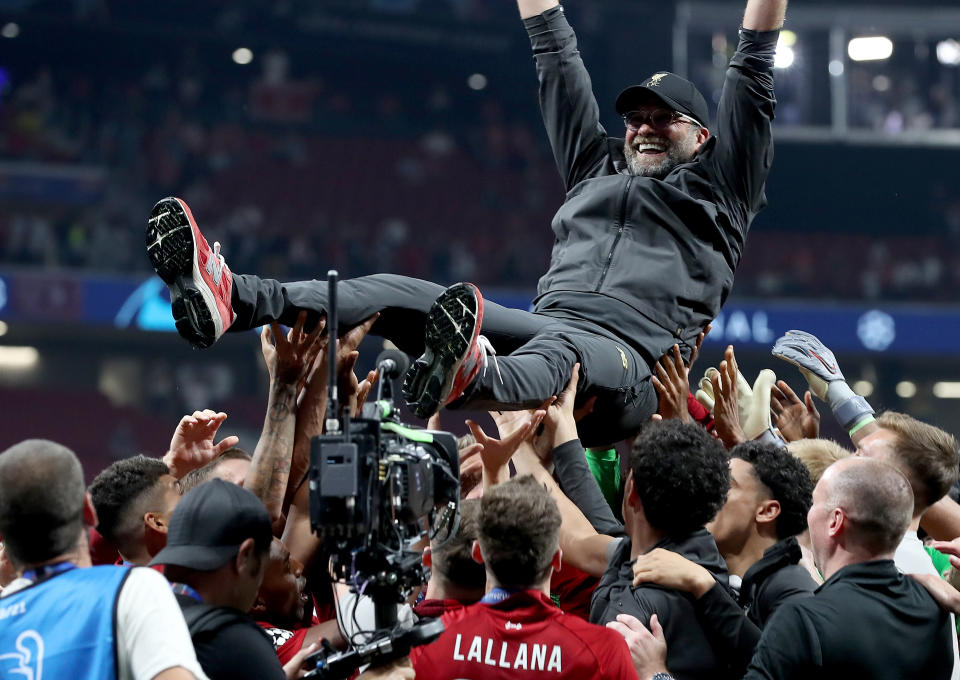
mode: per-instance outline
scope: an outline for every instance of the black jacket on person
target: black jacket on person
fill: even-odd
[[[578,51],[576,37],[559,6],[525,20],[537,66],[544,123],[567,194],[551,225],[556,236],[548,272],[540,279],[534,311],[560,318],[582,319],[600,325],[630,343],[652,364],[678,340],[689,349],[700,330],[715,318],[730,291],[750,223],[765,204],[764,187],[773,157],[771,125],[774,116],[773,61],[778,32],[741,31],[740,43],[727,72],[712,133],[693,161],[679,166],[662,180],[629,174],[623,151],[624,139],[609,137],[599,121],[599,110],[589,76]]]
[[[188,625],[198,661],[210,680],[285,680],[285,675],[272,642],[263,629],[251,618],[238,610],[227,607],[212,607],[186,595],[176,594],[177,599]]]
[[[763,628],[778,606],[784,602],[797,597],[810,597],[818,586],[807,570],[799,564],[802,554],[796,537],[790,537],[775,544],[766,550],[760,560],[750,566],[744,575],[738,597],[738,601],[748,616],[758,627]]]
[[[764,626],[778,607],[790,600],[812,596],[818,585],[799,563],[801,557],[800,546],[792,536],[768,548],[762,557],[746,571],[737,600],[719,583],[694,602],[697,616],[715,651],[738,676],[744,672],[754,654]]]
[[[744,680],[779,679],[849,680],[854,677],[874,680],[903,680],[910,678],[937,680],[950,678],[953,668],[952,631],[948,616],[917,581],[900,573],[891,559],[849,565],[839,570],[816,591],[815,597],[791,600],[780,607],[765,628]]]
[[[603,624],[616,619],[618,614],[631,614],[647,625],[652,615],[656,613],[663,627],[667,645],[667,665],[675,679],[686,680],[733,678],[725,664],[715,652],[697,618],[692,597],[686,593],[652,584],[632,585],[634,561],[630,559],[631,543],[628,538],[623,538],[611,558],[607,569],[594,592],[591,604],[591,622]],[[720,583],[727,584],[727,571],[712,536],[703,528],[685,537],[677,539],[665,538],[650,549],[661,548],[677,553],[709,570]]]

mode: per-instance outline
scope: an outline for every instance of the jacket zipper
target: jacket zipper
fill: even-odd
[[[595,292],[599,292],[604,282],[610,267],[614,253],[621,238],[624,230],[624,225],[626,214],[626,206],[630,187],[635,176],[629,176],[623,190],[621,199],[619,216],[617,233],[615,239],[609,252]]]

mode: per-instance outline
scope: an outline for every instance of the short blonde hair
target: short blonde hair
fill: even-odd
[[[814,485],[819,481],[826,469],[836,462],[853,454],[831,439],[802,439],[787,443],[787,448],[790,453],[801,461],[807,468]]]

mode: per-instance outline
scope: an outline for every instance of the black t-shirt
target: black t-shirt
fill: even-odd
[[[285,674],[270,639],[259,625],[245,614],[229,608],[218,608],[216,613],[221,614],[213,630],[198,629],[191,625],[191,635],[198,661],[210,680],[285,680]],[[201,603],[182,595],[176,596],[189,622],[188,610],[193,607],[206,607]]]

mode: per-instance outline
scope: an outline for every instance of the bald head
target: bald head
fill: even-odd
[[[0,530],[7,553],[14,562],[21,566],[40,564],[74,548],[82,534],[85,491],[82,467],[74,453],[62,445],[46,440],[33,439],[21,442],[0,453]]]
[[[824,486],[826,507],[842,508],[851,525],[846,535],[869,552],[880,555],[895,550],[909,525],[913,514],[914,500],[910,484],[904,475],[893,466],[879,460],[859,457],[852,457],[837,462],[826,470],[819,484]]]

